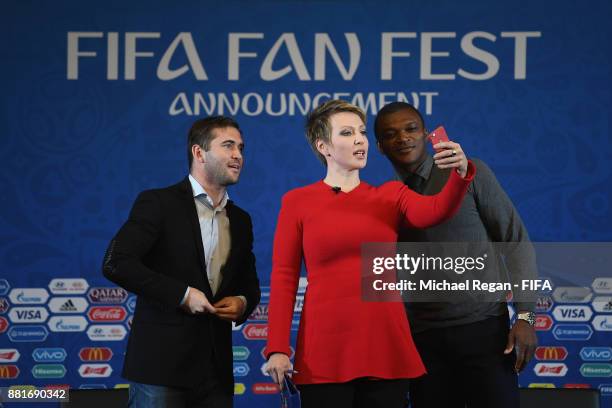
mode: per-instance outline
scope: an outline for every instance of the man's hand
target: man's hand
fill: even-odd
[[[433,156],[435,164],[441,169],[451,168],[455,168],[459,175],[463,178],[467,175],[468,161],[461,147],[460,144],[450,141],[447,142],[440,142],[433,146],[435,149],[440,150]]]
[[[229,296],[220,300],[213,305],[216,310],[216,315],[222,319],[230,321],[235,321],[239,319],[243,314],[245,310],[245,305],[244,301],[240,298],[236,296]]]
[[[523,370],[532,358],[534,354],[537,344],[537,338],[534,327],[524,320],[517,320],[509,333],[507,345],[504,354],[509,354],[516,347],[517,352],[516,355],[515,371],[518,373]]]
[[[216,313],[216,310],[210,303],[203,292],[193,287],[189,287],[189,291],[186,299],[182,306],[183,309],[189,313],[193,314],[202,313]]]

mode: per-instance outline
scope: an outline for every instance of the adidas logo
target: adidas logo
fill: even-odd
[[[77,310],[77,309],[71,299],[69,299],[60,307],[60,311],[63,312],[76,312]]]

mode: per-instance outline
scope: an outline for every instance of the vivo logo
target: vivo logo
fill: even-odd
[[[247,376],[250,370],[249,365],[243,362],[235,362],[233,365],[233,375],[237,377],[242,377]]]
[[[32,353],[32,357],[34,361],[42,363],[55,363],[62,362],[67,358],[67,354],[64,348],[36,348]]]
[[[561,305],[554,308],[553,315],[557,321],[573,321],[577,322],[588,321],[590,320],[593,314],[591,310],[588,306],[571,306]]]
[[[580,352],[580,357],[585,361],[612,361],[612,347],[583,347]]]

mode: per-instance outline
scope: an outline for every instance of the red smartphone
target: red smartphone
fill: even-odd
[[[432,147],[438,143],[442,142],[446,142],[450,141],[445,130],[443,126],[439,126],[433,131],[428,135],[428,139],[429,139],[432,145]],[[441,149],[433,149],[437,152],[441,151],[439,150]]]

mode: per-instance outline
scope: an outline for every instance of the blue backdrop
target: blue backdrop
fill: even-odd
[[[610,110],[611,106],[610,49],[612,8],[608,2],[449,1],[327,2],[286,1],[82,2],[70,0],[62,2],[4,1],[0,18],[1,85],[0,206],[0,384],[68,384],[73,387],[114,387],[125,382],[119,374],[134,299],[115,289],[101,276],[100,267],[106,244],[125,219],[138,191],[171,184],[186,176],[186,133],[195,118],[210,114],[233,114],[244,129],[246,164],[239,184],[230,190],[230,196],[253,216],[258,273],[264,287],[269,283],[272,238],[281,195],[289,189],[318,180],[325,174],[303,137],[304,111],[333,96],[360,104],[372,116],[383,104],[399,99],[418,105],[431,129],[441,123],[469,154],[487,161],[521,213],[534,241],[612,241]],[[541,301],[541,345],[566,347],[568,357],[558,348],[531,364],[520,377],[520,385],[600,387],[608,405],[612,399],[612,335],[595,327],[612,327],[612,310],[586,305],[592,315],[579,324],[597,332],[587,340],[554,338],[553,298]],[[235,331],[237,406],[267,406],[271,401],[269,379],[261,373],[267,306],[267,297],[249,324]],[[393,172],[384,158],[371,148],[368,166],[361,177],[374,185],[389,179]],[[602,271],[589,293],[610,302],[610,269]],[[544,364],[555,376],[537,377],[536,363]]]

